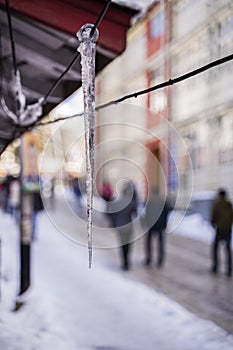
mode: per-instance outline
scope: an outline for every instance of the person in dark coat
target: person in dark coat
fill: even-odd
[[[146,256],[145,265],[150,266],[152,259],[152,240],[153,236],[156,236],[158,240],[157,266],[161,268],[164,262],[165,254],[164,248],[165,244],[165,231],[167,224],[167,219],[170,208],[167,202],[159,197],[157,188],[153,190],[145,208],[145,216],[144,221],[148,229],[146,236],[145,248],[146,252]]]
[[[37,227],[38,213],[44,209],[43,201],[41,195],[40,191],[37,191],[33,193],[33,206],[32,223],[32,239],[35,240],[36,240],[37,236]]]
[[[78,177],[77,177],[73,179],[73,189],[75,196],[75,197],[77,200],[77,207],[78,211],[82,209],[82,193],[80,187],[80,182]]]
[[[232,265],[231,246],[231,242],[233,215],[232,204],[227,199],[227,194],[224,189],[220,189],[218,192],[217,198],[213,204],[212,208],[211,217],[211,222],[215,229],[215,236],[212,248],[212,261],[213,263],[212,268],[212,272],[216,274],[218,271],[219,264],[218,255],[219,243],[221,242],[225,243],[227,262],[226,266],[227,266],[226,274],[229,278],[232,274]]]
[[[136,198],[135,193],[135,188],[129,181],[124,187],[121,195],[115,201],[111,202],[111,212],[112,224],[117,230],[119,235],[121,247],[120,246],[121,250],[122,268],[127,271],[130,267],[130,257],[129,259],[131,248],[131,242],[133,230],[132,220],[137,214],[137,203],[135,199]]]

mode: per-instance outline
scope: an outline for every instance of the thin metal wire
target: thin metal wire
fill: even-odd
[[[2,50],[2,40],[1,27],[0,30],[0,95],[3,96],[3,67]],[[8,117],[3,107],[2,110],[7,117]],[[0,97],[0,104],[2,108],[2,100]]]
[[[175,84],[191,77],[199,74],[209,69],[230,61],[233,59],[233,54],[232,54],[212,62],[197,69],[185,74],[174,79],[170,79],[165,82],[151,87],[147,89],[138,91],[128,95],[126,95],[120,98],[98,106],[94,109],[97,111],[106,108],[112,105],[120,103],[128,99],[132,98],[136,98],[140,95],[146,94],[153,91]],[[74,118],[83,116],[83,111],[81,113],[47,122],[39,122],[39,120],[27,126],[21,127],[19,131],[19,136],[25,132],[31,130],[35,127],[45,126],[59,122],[65,121]],[[1,153],[5,150],[10,142],[8,142],[4,147]],[[19,130],[19,125],[18,128]]]
[[[217,60],[211,62],[195,70],[189,72],[176,78],[172,79],[170,79],[164,82],[146,89],[142,90],[126,95],[123,96],[119,98],[100,105],[95,108],[96,111],[107,108],[107,107],[121,103],[126,100],[133,98],[136,98],[141,95],[147,94],[154,91],[173,85],[197,75],[212,68],[220,65],[227,62],[231,61],[233,58],[233,54],[224,57]],[[55,123],[61,121],[68,120],[77,117],[79,117],[83,116],[83,112],[67,117],[60,118],[55,120],[44,123],[34,124],[37,126],[42,126]]]
[[[112,1],[113,0],[108,0],[105,6],[99,16],[92,29],[90,33],[90,37],[92,37],[102,21],[108,9],[109,8]]]
[[[0,105],[2,110],[4,114],[7,118],[9,117],[4,107],[3,104],[5,101],[3,95],[4,95],[3,90],[3,61],[2,44],[2,36],[1,27],[0,30],[0,96],[1,94],[0,101]],[[11,123],[13,121],[9,118],[9,122]]]
[[[46,103],[48,98],[61,81],[66,74],[71,68],[76,61],[80,56],[80,53],[77,53],[73,59],[62,74],[60,76],[57,80],[51,87],[50,89],[44,97],[43,101],[43,105]],[[101,23],[112,1],[113,0],[108,0],[105,6],[100,14],[97,19],[90,33],[91,38]]]
[[[78,51],[70,63],[64,71],[51,87],[44,97],[43,100],[43,106],[46,103],[48,98],[55,89],[59,84],[68,71],[70,70],[73,65],[80,56],[80,54]]]
[[[0,93],[2,97],[3,95],[3,61],[2,46],[2,36],[1,27],[0,29]]]
[[[232,54],[211,62],[195,70],[189,72],[176,78],[172,79],[170,79],[164,82],[146,89],[135,92],[124,96],[117,99],[101,105],[96,107],[97,111],[101,109],[105,108],[111,105],[120,103],[128,99],[132,98],[136,98],[141,95],[142,95],[161,89],[178,83],[199,74],[216,66],[220,65],[233,59],[233,54]]]
[[[11,18],[10,8],[8,0],[5,0],[6,7],[7,9],[9,28],[10,35],[11,39],[12,51],[12,56],[14,69],[15,75],[17,71],[16,60],[15,49],[15,45],[13,35],[12,25]],[[44,97],[42,101],[43,106],[46,102],[48,98],[57,86],[65,75],[70,69],[78,58],[80,57],[80,53],[78,52],[64,71],[57,80],[52,86]],[[112,1],[113,0],[108,0],[105,6],[100,14],[97,19],[90,33],[91,38],[101,23]],[[32,130],[32,128],[37,126],[44,125],[44,123],[40,123],[39,121],[43,118],[43,114],[36,122],[32,123],[26,127],[21,127],[18,125],[18,129],[20,128],[19,132],[19,136],[20,135],[29,130]],[[6,148],[8,144],[7,144],[4,149]],[[79,115],[83,115],[83,113]]]
[[[15,44],[13,32],[12,26],[11,13],[10,9],[9,2],[8,0],[5,0],[5,4],[7,13],[8,23],[9,32],[11,44],[12,56],[12,61],[14,73],[16,76],[17,68],[16,59]]]

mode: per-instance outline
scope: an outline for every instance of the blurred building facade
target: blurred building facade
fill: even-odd
[[[145,183],[143,174],[140,169],[145,169],[145,148],[140,146],[144,144],[144,136],[143,131],[147,126],[147,96],[142,96],[132,101],[130,100],[118,105],[99,111],[97,118],[97,126],[96,139],[97,143],[96,152],[96,168],[98,184],[100,187],[102,182],[108,181],[114,184],[123,178],[128,178],[133,179],[137,182],[141,195],[145,191],[144,187]],[[134,90],[138,90],[143,86],[147,86],[147,73],[145,69],[146,53],[146,35],[144,23],[138,23],[134,30],[129,32],[127,48],[124,54],[119,57],[98,75],[97,82],[97,103],[101,103],[126,94]]]
[[[209,190],[215,190],[220,186],[225,187],[233,194],[231,173],[233,169],[233,96],[230,86],[230,79],[232,71],[232,61],[217,67],[175,86],[172,91],[172,107],[171,114],[173,123],[180,132],[188,146],[193,168],[194,192]],[[173,36],[171,57],[172,75],[177,76],[206,64],[212,61],[233,53],[233,5],[231,0],[209,1],[189,1],[175,1],[173,7],[174,18],[173,25]]]
[[[159,187],[162,192],[164,187],[171,193],[180,192],[184,194],[191,191],[195,194],[205,191],[214,191],[219,187],[226,187],[233,197],[232,175],[233,165],[233,97],[231,88],[232,62],[229,62],[173,86],[150,93],[98,112],[98,125],[97,138],[97,170],[100,182],[106,177],[115,183],[125,176],[134,180],[142,196],[147,192],[147,187]],[[127,49],[124,54],[107,67],[97,78],[97,102],[102,103],[151,86],[186,73],[221,57],[231,54],[233,50],[233,4],[231,0],[164,0],[155,4],[149,11],[129,32]]]

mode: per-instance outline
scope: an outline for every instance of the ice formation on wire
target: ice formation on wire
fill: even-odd
[[[77,34],[80,44],[78,50],[81,54],[82,78],[82,84],[84,100],[84,114],[85,134],[86,156],[86,182],[87,204],[87,226],[88,242],[89,264],[89,269],[92,264],[92,234],[93,212],[93,191],[94,179],[93,181],[94,173],[94,139],[95,117],[95,65],[96,43],[98,36],[98,31],[96,30],[92,36],[91,31],[94,25],[90,24],[85,24],[79,31]]]

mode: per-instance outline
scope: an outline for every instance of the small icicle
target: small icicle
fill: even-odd
[[[84,113],[85,133],[86,155],[86,182],[87,204],[87,224],[88,242],[89,264],[89,268],[91,268],[92,262],[92,233],[93,211],[93,186],[94,182],[93,178],[94,174],[94,142],[95,112],[95,66],[96,44],[98,37],[98,33],[97,29],[91,38],[90,35],[92,28],[95,26],[91,24],[85,24],[79,31],[77,34],[80,44],[78,50],[81,54],[82,76],[82,84],[84,99]]]

